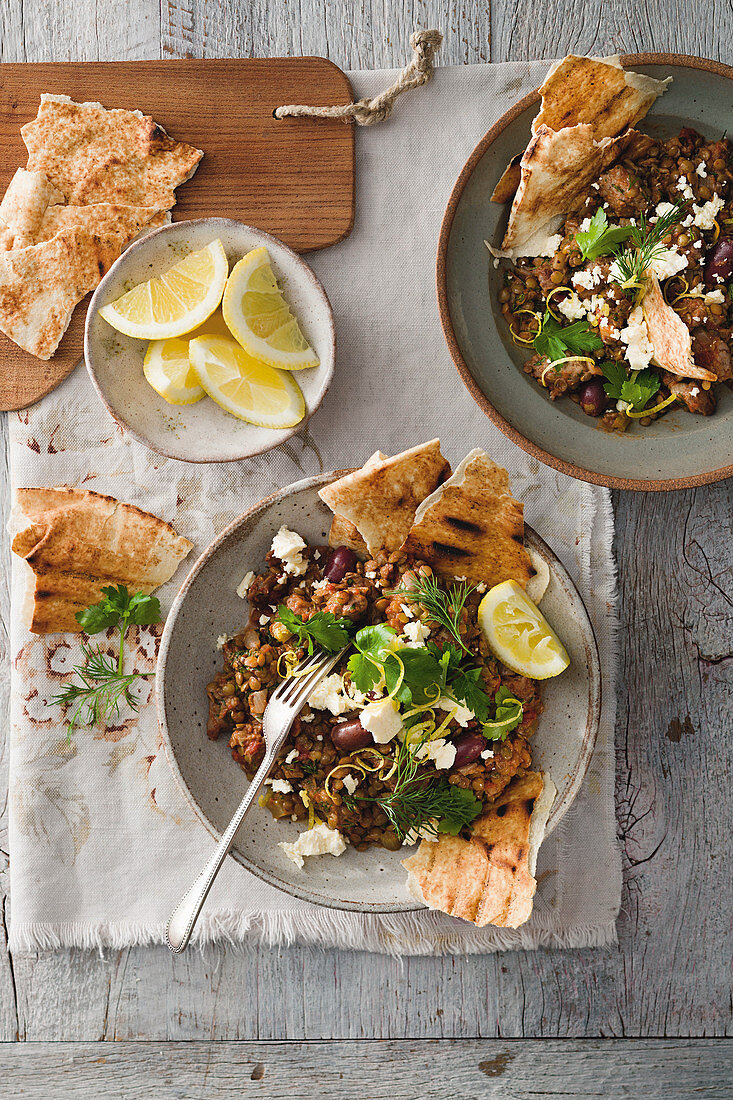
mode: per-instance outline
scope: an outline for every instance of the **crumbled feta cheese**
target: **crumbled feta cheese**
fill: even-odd
[[[217,639],[217,649],[222,650],[226,642],[230,640],[230,636],[226,634],[221,634]]]
[[[436,705],[440,709],[447,712],[456,711],[452,716],[460,727],[465,727],[476,715],[467,707],[448,697],[443,696]]]
[[[297,533],[290,530],[283,524],[273,539],[271,548],[274,555],[283,562],[285,572],[295,576],[303,575],[307,568],[307,562],[303,557],[301,552],[307,545],[304,539]]]
[[[582,270],[574,273],[570,281],[576,286],[580,286],[588,290],[592,290],[597,283],[591,271]]]
[[[476,591],[480,594],[484,594],[487,590],[488,587],[486,582],[480,582],[476,587]]]
[[[310,714],[306,715],[301,713],[300,718],[301,722],[311,722],[315,720],[315,714]]]
[[[724,292],[720,289],[706,292],[700,287],[696,287],[689,291],[689,298],[699,298],[706,304],[724,304],[725,300]]]
[[[288,793],[293,791],[292,785],[286,780],[276,778],[271,781],[272,791],[279,793]]]
[[[321,558],[321,553],[319,550],[315,550],[313,554],[313,557],[315,561],[319,561]]]
[[[270,621],[270,617],[264,614],[259,617],[259,626],[263,626],[267,625]]]
[[[598,182],[595,182],[591,183],[591,188],[597,190],[599,190],[599,186],[600,186]]]
[[[430,636],[430,627],[418,620],[407,622],[402,633],[409,639],[408,647],[413,648],[421,648],[424,642]]]
[[[236,590],[236,594],[241,598],[245,598],[255,576],[254,571],[250,570],[245,575]]]
[[[691,388],[690,392],[690,396],[694,397],[695,396],[699,395],[700,391],[700,389],[696,386],[695,386]]]
[[[696,174],[703,179],[707,178],[708,175],[705,161],[701,161],[697,166],[695,170]]]
[[[437,842],[439,838],[438,827],[440,821],[436,818],[431,818],[428,822],[419,829],[412,828],[406,834],[402,846],[410,846],[416,844],[419,839],[424,839],[430,842]]]
[[[714,194],[712,199],[700,206],[693,202],[694,220],[694,224],[704,230],[709,230],[713,228],[716,216],[725,205],[725,201],[721,196]]]
[[[668,249],[657,249],[654,254],[649,267],[652,272],[661,280],[669,278],[677,274],[688,266],[687,256],[681,255],[675,247]]]
[[[675,209],[674,204],[664,201],[662,201],[657,205],[655,210],[656,218],[650,218],[649,221],[655,220],[669,213]]]
[[[590,217],[585,217],[581,222],[579,226],[578,232],[586,232],[590,229],[591,221]]]
[[[452,767],[456,756],[456,750],[455,745],[447,741],[443,738],[438,738],[428,742],[422,747],[426,750],[424,754],[424,759],[428,761],[432,761],[438,770],[445,770]]]
[[[366,571],[364,576],[368,579],[374,579],[376,576],[376,571]]]
[[[681,192],[684,198],[688,200],[694,199],[694,193],[685,175],[681,175],[676,185],[676,189]]]
[[[326,823],[321,823],[300,834],[296,842],[280,842],[278,845],[297,866],[302,869],[304,865],[304,857],[326,854],[339,856],[346,850],[346,843],[341,833],[337,830],[330,829]]]
[[[403,726],[397,705],[393,699],[386,697],[370,703],[360,712],[359,718],[362,726],[371,733],[375,744],[386,744],[398,734]]]
[[[577,295],[574,293],[564,299],[556,301],[557,307],[566,318],[572,321],[578,320],[584,316],[586,312],[585,306],[580,300]]]
[[[650,341],[646,323],[641,306],[636,306],[632,311],[628,319],[627,327],[620,331],[620,340],[627,346],[625,357],[633,371],[647,368],[654,353],[654,349]]]
[[[481,758],[485,760],[492,759],[494,755],[494,750],[489,748],[488,748],[480,753]]]
[[[346,789],[349,795],[353,795],[359,783],[359,779],[348,772],[342,779],[343,785]]]
[[[321,590],[327,586],[330,582],[327,578],[323,578],[312,583],[312,591],[317,591]]]
[[[285,759],[285,764],[290,764],[294,762],[298,757],[299,753],[297,748],[293,748],[288,754]]]
[[[310,707],[317,710],[327,710],[336,717],[356,707],[353,701],[344,691],[344,684],[342,676],[337,673],[333,673],[322,680],[316,687],[308,698],[307,702]]]
[[[411,608],[407,604],[401,604],[401,609],[403,613],[409,619],[414,618],[414,614]]]
[[[624,276],[620,269],[616,260],[611,263],[609,270],[609,277],[616,282],[620,284],[624,281]]]

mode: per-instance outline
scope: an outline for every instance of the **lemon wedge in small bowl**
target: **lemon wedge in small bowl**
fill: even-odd
[[[214,312],[221,301],[228,277],[228,260],[221,240],[215,239],[204,248],[190,253],[163,273],[138,284],[114,301],[100,308],[99,313],[111,326],[126,335],[136,338],[159,340],[181,336],[204,322]]]
[[[253,358],[232,338],[217,336],[199,336],[189,342],[189,358],[201,385],[208,395],[225,411],[251,424],[269,428],[282,428],[293,427],[301,421],[305,414],[305,404],[302,392],[290,373],[278,370]]]
[[[508,580],[496,585],[487,592],[478,608],[478,620],[493,654],[512,671],[536,680],[543,680],[557,676],[568,668],[570,659],[562,643],[545,618],[517,581]]]
[[[235,265],[228,279],[222,302],[223,315],[229,329],[249,355],[274,367],[292,371],[318,366],[319,359],[302,332],[298,321],[284,297],[271,266],[268,249],[261,245],[247,254]]]

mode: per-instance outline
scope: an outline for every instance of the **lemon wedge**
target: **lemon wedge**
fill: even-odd
[[[144,359],[143,368],[144,376],[153,389],[170,404],[180,406],[193,404],[205,396],[205,392],[199,383],[196,373],[189,361],[189,341],[181,338],[170,338],[166,340],[153,341],[149,345]]]
[[[101,308],[98,312],[112,327],[131,337],[155,340],[181,336],[204,322],[214,311],[221,301],[228,275],[228,261],[221,241],[217,239],[202,249],[186,256],[166,272],[134,287],[115,301]]]
[[[478,620],[492,652],[512,671],[533,679],[541,680],[557,676],[569,666],[570,660],[563,645],[542,614],[516,581],[507,580],[491,588],[482,599],[478,609]]]
[[[262,246],[248,253],[235,265],[228,279],[223,299],[223,315],[229,329],[248,354],[272,366],[292,371],[319,365],[319,359],[304,336],[296,319],[284,298],[271,267],[267,248]]]
[[[234,339],[218,336],[198,336],[189,342],[189,358],[201,384],[209,396],[226,411],[249,423],[268,428],[286,428],[298,424],[305,416],[305,403],[299,386],[288,372],[280,371],[251,357]]]

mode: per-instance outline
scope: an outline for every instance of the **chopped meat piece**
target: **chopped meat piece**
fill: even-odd
[[[705,416],[713,415],[717,403],[713,388],[703,389],[702,383],[697,380],[690,380],[682,381],[675,376],[665,371],[660,371],[661,376],[671,393],[675,393],[690,412]]]
[[[730,348],[724,339],[713,330],[702,328],[693,331],[692,342],[693,356],[697,364],[705,369],[715,373],[719,381],[724,381],[733,377]]]
[[[575,390],[583,382],[591,378],[602,374],[601,368],[595,363],[591,364],[583,359],[576,359],[563,364],[557,369],[547,369],[551,362],[547,357],[535,356],[524,365],[524,372],[532,375],[548,389],[549,396],[553,400]]]
[[[619,216],[629,217],[639,213],[647,204],[647,199],[644,193],[639,177],[628,168],[622,165],[616,165],[603,175],[599,177],[599,193],[615,214]]]

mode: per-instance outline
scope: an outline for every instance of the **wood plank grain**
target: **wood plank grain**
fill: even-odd
[[[495,956],[397,961],[361,953],[291,949],[240,951],[215,946],[174,960],[164,948],[135,949],[104,955],[72,951],[13,959],[20,1035],[38,1039],[236,1039],[493,1036],[721,1036],[732,1032],[730,997],[720,975],[731,945],[720,922],[720,894],[733,768],[719,734],[733,725],[730,601],[733,585],[721,532],[731,529],[731,482],[678,495],[614,494],[623,619],[617,771],[626,878],[618,947],[592,951],[518,952]],[[486,60],[490,11],[486,0],[452,4],[364,0],[352,16],[337,0],[300,0],[298,6],[255,0],[248,5],[163,2],[162,37],[164,56],[323,52],[342,66],[402,65],[408,53],[407,38],[414,25],[439,26],[447,32],[441,64]],[[616,0],[602,7],[587,0],[526,6],[494,0],[492,61],[556,55],[568,49],[676,49],[731,60],[729,8],[716,0],[711,8],[650,1],[635,8],[633,24]],[[597,1044],[557,1043],[557,1077],[512,1080],[509,1071],[537,1070],[536,1043],[516,1046],[520,1056],[495,1063],[514,1047],[480,1043],[485,1070],[462,1095],[518,1099],[552,1088],[551,1096],[652,1096],[658,1075],[669,1096],[679,1096],[679,1076],[693,1067],[701,1096],[722,1097],[726,1078],[708,1081],[705,1068],[730,1053],[719,1044],[601,1043],[601,1063],[591,1058],[587,1076],[582,1066]],[[243,1095],[273,1096],[289,1048],[298,1068],[308,1047],[246,1044],[244,1058],[266,1070],[261,1085],[236,1082]],[[33,30],[33,58],[52,55],[51,37],[39,35],[45,6],[33,0],[0,45],[6,59],[21,59],[23,31]],[[75,6],[80,51],[93,48],[85,18],[100,35],[100,56],[125,56],[114,40],[113,8],[94,16],[90,0]],[[352,1086],[367,1096],[373,1071],[362,1045],[336,1047],[342,1095]],[[427,1062],[447,1096],[462,1062],[441,1061],[448,1046],[417,1047],[416,1074]],[[10,968],[0,953],[0,1038],[14,1037],[15,1013]],[[633,1074],[599,1082],[607,1051],[613,1059],[638,1054]],[[187,1093],[209,1097],[204,1088],[219,1086],[218,1045],[196,1053],[216,1069]],[[76,42],[62,22],[57,50],[75,57]],[[0,575],[0,617],[8,611]],[[318,1063],[322,1065],[326,1049],[318,1043]],[[671,1068],[660,1069],[662,1048]],[[711,768],[710,788],[701,767]]]
[[[344,1100],[399,1100],[418,1096],[423,1100],[527,1100],[538,1096],[560,1100],[619,1100],[633,1096],[655,1100],[702,1095],[708,1100],[729,1099],[733,1042],[689,1041],[676,1043],[650,1040],[637,1042],[453,1041],[414,1044],[410,1042],[298,1043],[124,1043],[102,1048],[97,1044],[46,1043],[0,1048],[0,1072],[8,1095],[20,1094],[28,1100],[45,1100],[50,1095],[92,1097],[96,1100],[147,1100],[153,1083],[156,1100],[173,1100],[194,1096],[199,1100],[228,1100],[233,1096],[287,1100],[295,1093]]]

